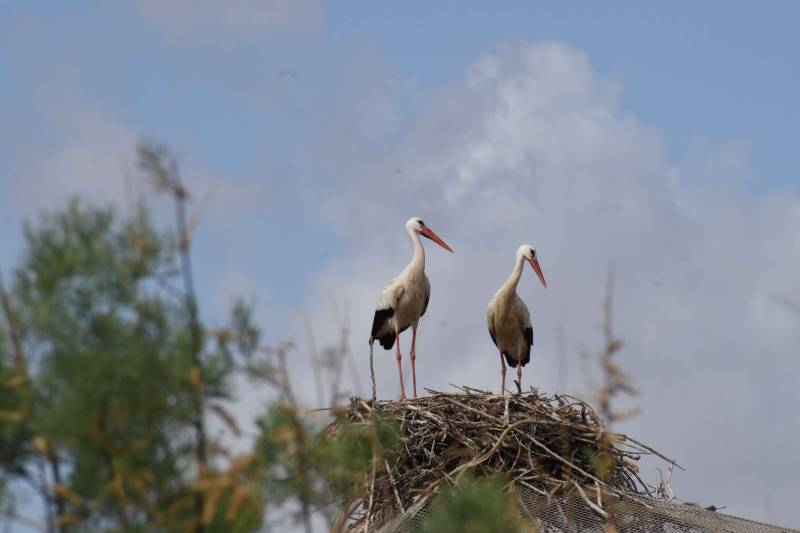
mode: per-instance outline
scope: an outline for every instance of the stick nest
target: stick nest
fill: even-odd
[[[386,523],[393,517],[418,507],[444,487],[455,484],[462,475],[469,473],[476,477],[502,473],[509,481],[509,487],[525,488],[550,497],[576,492],[592,506],[584,488],[591,487],[613,494],[650,495],[652,490],[639,476],[637,462],[643,454],[654,454],[670,464],[675,463],[647,446],[623,434],[607,432],[595,411],[587,403],[566,395],[546,396],[534,390],[524,395],[501,396],[463,386],[460,393],[452,394],[429,391],[430,395],[415,400],[370,402],[357,398],[350,399],[344,422],[335,423],[329,430],[333,437],[342,423],[372,425],[374,421],[394,423],[399,430],[399,443],[391,449],[376,450],[372,471],[365,473],[362,491],[355,502],[345,505],[351,512],[351,526],[370,529]]]

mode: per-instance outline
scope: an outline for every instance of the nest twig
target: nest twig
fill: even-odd
[[[467,387],[459,387],[461,392],[452,394],[429,391],[430,395],[411,401],[368,402],[359,398],[351,399],[344,422],[336,422],[329,430],[335,436],[338,426],[343,423],[371,425],[379,416],[382,423],[393,422],[399,427],[399,443],[394,449],[384,451],[382,460],[373,462],[375,469],[365,473],[362,493],[357,496],[362,502],[351,518],[351,527],[363,529],[365,524],[376,527],[420,504],[445,486],[453,485],[467,472],[477,477],[501,473],[508,478],[509,484],[549,496],[569,493],[583,486],[601,488],[607,493],[623,495],[651,495],[651,490],[639,476],[636,461],[644,454],[654,454],[670,464],[676,463],[647,446],[622,434],[607,432],[596,412],[587,403],[566,395],[546,396],[534,390],[524,395],[500,396]]]

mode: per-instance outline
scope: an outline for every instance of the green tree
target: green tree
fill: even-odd
[[[156,520],[157,515],[187,492],[186,481],[179,468],[186,455],[185,427],[191,416],[191,396],[186,385],[190,371],[188,331],[181,308],[153,288],[166,276],[172,259],[168,238],[155,232],[143,209],[130,222],[118,223],[110,210],[89,208],[74,199],[64,211],[45,216],[39,225],[25,228],[27,247],[21,266],[17,269],[13,289],[13,306],[29,368],[34,406],[30,422],[37,436],[32,442],[47,454],[57,516],[62,524],[80,523],[89,528],[131,528]]]
[[[43,496],[48,529],[95,530],[237,530],[245,523],[251,529],[260,523],[260,504],[249,495],[253,473],[239,457],[225,460],[225,446],[207,437],[206,418],[214,413],[227,423],[233,423],[220,401],[231,398],[231,379],[237,368],[234,358],[243,351],[230,349],[224,342],[212,343],[200,322],[189,259],[190,243],[185,211],[186,192],[173,189],[178,224],[174,233],[156,230],[146,209],[141,206],[129,220],[119,220],[112,209],[87,206],[75,198],[64,210],[50,213],[25,228],[26,247],[9,291],[2,290],[5,319],[0,340],[0,440],[2,481],[35,484]],[[164,149],[143,146],[139,155],[147,175],[180,186]],[[219,506],[236,506],[235,517]],[[157,174],[166,167],[171,174]]]
[[[140,168],[157,190],[171,198],[176,222],[172,231],[158,230],[144,205],[124,220],[112,209],[92,206],[73,198],[66,207],[25,226],[25,249],[7,289],[0,279],[0,470],[0,515],[23,521],[13,507],[13,486],[34,486],[42,498],[44,528],[49,531],[253,531],[264,525],[265,511],[285,513],[288,502],[298,504],[301,512],[292,518],[311,529],[311,512],[321,508],[331,524],[343,494],[353,494],[373,458],[373,443],[388,441],[384,430],[345,428],[335,440],[320,434],[325,421],[309,416],[292,391],[286,363],[290,343],[266,348],[252,319],[253,305],[245,300],[233,301],[230,324],[215,328],[203,325],[194,285],[191,258],[192,229],[186,213],[190,195],[182,183],[176,159],[163,146],[150,143],[138,147]],[[233,378],[239,374],[273,387],[277,398],[257,422],[259,432],[250,451],[236,456],[206,430],[210,416],[239,436],[242,421],[227,410],[225,402],[234,398]],[[347,339],[327,357],[339,362]]]
[[[422,528],[422,533],[515,533],[523,531],[535,532],[534,526],[521,522],[515,503],[514,493],[509,494],[503,490],[505,484],[501,477],[493,477],[476,480],[468,478],[462,479],[454,489],[435,500],[432,512]]]

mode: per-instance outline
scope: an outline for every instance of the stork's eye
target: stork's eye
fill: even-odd
[[[425,223],[420,219],[418,219],[418,223],[423,227],[425,227]]]

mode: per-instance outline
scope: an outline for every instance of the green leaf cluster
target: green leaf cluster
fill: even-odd
[[[10,299],[27,361],[33,407],[25,424],[0,421],[0,447],[5,477],[32,477],[30,455],[40,451],[57,483],[54,498],[61,500],[64,524],[74,522],[90,527],[133,529],[158,522],[176,530],[188,513],[185,509],[194,491],[191,468],[196,452],[192,439],[195,390],[190,326],[184,302],[164,287],[177,285],[173,237],[156,230],[146,209],[140,208],[130,220],[119,221],[112,210],[87,206],[74,199],[64,210],[45,215],[38,223],[25,226],[26,250],[14,276]],[[217,352],[207,351],[200,359],[203,373],[202,394],[206,398],[224,397],[231,371]],[[0,364],[0,383],[8,384],[14,375],[5,341]],[[0,399],[0,412],[12,411],[21,399],[5,392]]]
[[[435,500],[432,508],[432,512],[421,529],[421,533],[447,533],[451,532],[476,533],[516,533],[524,531],[534,532],[535,528],[530,524],[522,523],[516,505],[516,494],[504,491],[505,480],[499,476],[478,479],[464,478],[450,491]]]

